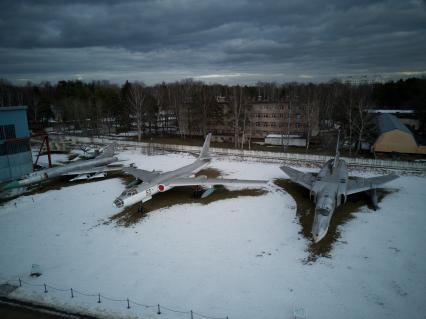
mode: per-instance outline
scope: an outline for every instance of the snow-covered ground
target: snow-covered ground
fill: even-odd
[[[111,179],[76,185],[35,195],[21,197],[0,206],[0,282],[21,278],[26,284],[12,293],[14,297],[55,304],[67,308],[83,308],[94,313],[115,316],[138,315],[144,318],[190,318],[190,314],[181,314],[162,309],[162,314],[157,316],[155,307],[145,308],[132,303],[128,310],[126,301],[118,302],[102,298],[102,303],[97,303],[97,296],[86,297],[75,292],[75,298],[70,298],[70,291],[57,291],[48,287],[48,293],[43,293],[44,287],[27,285],[48,285],[64,289],[72,288],[80,292],[103,295],[115,299],[127,299],[148,305],[161,305],[178,310],[196,312],[214,317],[227,317],[234,319],[261,318],[292,318],[294,307],[306,308],[308,318],[426,318],[426,252],[424,248],[426,237],[426,177],[403,176],[387,185],[397,190],[385,198],[377,213],[358,212],[356,217],[340,227],[342,237],[331,252],[331,258],[321,258],[310,264],[305,264],[308,242],[301,235],[293,199],[285,192],[273,187],[263,196],[234,198],[213,202],[207,205],[193,204],[177,205],[150,213],[147,218],[130,228],[118,227],[113,223],[103,224],[111,216],[120,211],[112,206],[112,201],[124,189],[120,179]],[[286,177],[277,164],[265,164],[215,159],[211,165],[232,178],[267,179]],[[193,156],[181,154],[147,156],[128,150],[119,156],[147,170],[171,170],[193,161]],[[40,264],[44,272],[40,278],[30,278],[29,272],[33,263]]]

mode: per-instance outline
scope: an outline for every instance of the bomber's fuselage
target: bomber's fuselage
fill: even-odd
[[[210,163],[210,159],[197,159],[195,162],[172,171],[161,173],[149,182],[142,182],[141,184],[132,187],[122,192],[122,194],[114,200],[114,205],[119,208],[130,206],[139,202],[145,202],[151,199],[155,193],[168,191],[174,187],[169,185],[170,181],[176,178],[183,177],[191,177]]]

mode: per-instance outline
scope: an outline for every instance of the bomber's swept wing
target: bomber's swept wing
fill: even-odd
[[[361,178],[349,179],[348,181],[346,194],[348,195],[368,190],[379,187],[381,185],[391,181],[399,177],[399,176],[394,174],[391,174],[383,176],[368,178]]]
[[[292,181],[310,190],[311,190],[313,182],[315,181],[315,177],[310,173],[304,173],[295,169],[291,168],[287,166],[280,166],[281,170],[285,172],[290,178]]]
[[[167,184],[172,187],[181,186],[194,186],[199,185],[204,186],[219,185],[246,184],[263,185],[268,182],[264,180],[243,180],[235,179],[213,178],[208,178],[204,176],[197,176],[199,177],[180,178],[176,178],[171,180]]]
[[[151,181],[161,173],[159,172],[153,172],[136,168],[134,167],[124,167],[123,170],[124,172],[134,176],[135,177],[145,182],[149,182],[148,183]]]
[[[118,171],[123,169],[123,167],[115,166],[117,167],[103,166],[97,166],[99,167],[95,167],[84,169],[68,171],[61,174],[61,175],[65,176],[74,175],[93,174],[110,171]]]

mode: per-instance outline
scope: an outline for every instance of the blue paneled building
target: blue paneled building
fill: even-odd
[[[32,158],[30,146],[30,133],[28,127],[27,110],[27,106],[17,106],[13,107],[0,107],[0,183],[16,179],[28,173],[32,172]]]

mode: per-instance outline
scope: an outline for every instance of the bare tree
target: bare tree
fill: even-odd
[[[234,138],[234,147],[237,148],[239,144],[240,122],[241,112],[243,107],[244,101],[243,103],[244,96],[242,87],[238,85],[238,86],[234,87],[233,90],[233,101],[232,114],[233,118]]]
[[[130,88],[127,99],[130,107],[131,114],[135,117],[137,128],[138,138],[138,142],[140,142],[142,133],[143,125],[144,103],[146,96],[144,85],[143,83],[133,83]]]

